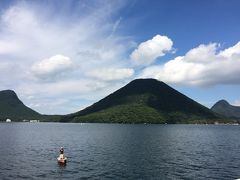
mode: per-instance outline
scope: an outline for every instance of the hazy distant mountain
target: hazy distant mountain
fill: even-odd
[[[233,118],[239,118],[240,120],[240,106],[235,106],[231,105],[225,100],[221,100],[219,101],[215,104],[213,105],[211,109],[213,109],[211,110],[226,117]]]
[[[162,82],[152,79],[138,79],[131,82],[125,86],[94,104],[81,111],[62,117],[61,122],[96,122],[139,123],[185,123],[206,122],[211,123],[218,119],[222,119],[212,111],[184,95]]]
[[[0,91],[0,119],[4,120],[4,119],[8,118],[19,121],[25,119],[37,119],[42,115],[37,112],[26,106],[20,101],[15,92],[11,90],[3,90],[5,91]]]

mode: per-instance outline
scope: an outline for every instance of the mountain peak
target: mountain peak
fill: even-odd
[[[225,100],[221,100],[219,101],[212,106],[211,110],[213,110],[213,111],[226,117],[235,118],[240,118],[240,107],[236,106],[234,106],[230,104]]]
[[[157,94],[160,92],[167,91],[172,88],[163,82],[155,79],[136,79],[132,81],[125,86],[121,88],[117,91],[116,90],[116,94],[129,94],[127,95],[133,94],[137,94],[150,93]]]
[[[161,81],[156,80],[158,79],[146,78],[148,79],[136,79],[132,81],[129,83],[127,84],[130,85],[153,85],[159,84],[163,84],[167,85]]]
[[[0,94],[7,94],[16,95],[16,94],[13,90],[7,89],[8,90],[4,90],[0,91]]]
[[[2,90],[4,91],[0,91],[0,119],[4,119],[9,118],[13,120],[18,121],[23,119],[38,118],[40,117],[40,114],[26,106],[23,103],[18,97],[16,93],[12,90]]]
[[[136,79],[130,82],[131,83],[142,83],[146,82],[151,83],[149,82],[154,83],[158,83],[163,81],[158,81],[157,79],[151,78],[138,78],[140,79]]]
[[[1,101],[3,99],[18,99],[17,94],[12,90],[4,90],[0,91],[0,97]]]
[[[218,104],[227,105],[227,106],[231,104],[227,103],[229,102],[223,99],[221,100],[220,100],[215,104]]]
[[[130,123],[141,123],[145,122],[150,123],[175,123],[190,122],[196,120],[202,120],[204,121],[208,119],[211,120],[218,118],[214,113],[207,108],[201,105],[169,86],[163,82],[155,79],[137,79],[132,81],[125,86],[121,88],[104,98],[90,106],[81,111],[63,117],[61,121],[64,122],[70,121],[79,122],[107,122]]]

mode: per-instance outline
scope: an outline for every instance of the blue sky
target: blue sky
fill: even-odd
[[[89,0],[63,1],[59,0],[47,1],[7,1],[1,0],[0,8],[0,89],[14,89],[24,103],[41,113],[50,114],[63,114],[77,111],[97,101],[136,78],[154,78],[165,82],[190,97],[206,106],[211,107],[217,100],[224,99],[235,105],[240,105],[240,97],[239,93],[240,87],[240,26],[239,22],[240,14],[240,2],[236,0],[225,1],[221,0],[202,1],[184,0],[179,1],[171,0],[161,0],[157,1],[137,0],[133,1],[121,0],[112,1],[108,0]]]

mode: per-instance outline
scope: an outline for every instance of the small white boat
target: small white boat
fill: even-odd
[[[65,156],[64,158],[58,157],[57,160],[60,165],[65,165],[67,162],[67,158]]]

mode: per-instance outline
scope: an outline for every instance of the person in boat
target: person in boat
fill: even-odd
[[[62,146],[59,151],[60,153],[59,158],[58,156],[57,160],[60,165],[66,165],[67,161],[67,159],[64,154],[64,150]]]
[[[64,159],[65,158],[64,155],[64,150],[62,146],[60,149],[60,153],[59,157],[60,159]]]

